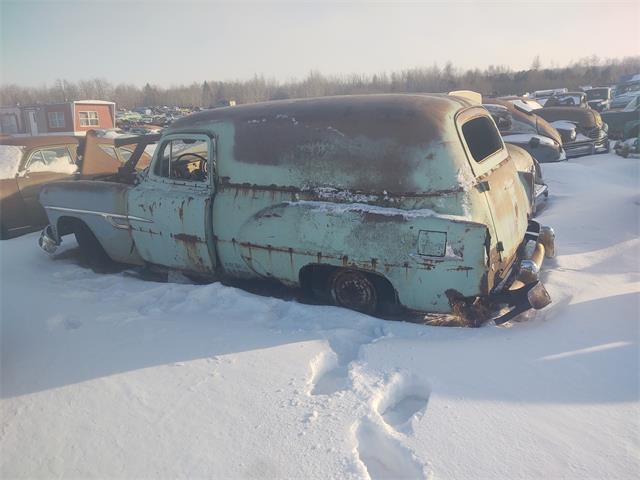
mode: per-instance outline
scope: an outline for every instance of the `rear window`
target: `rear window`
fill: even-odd
[[[467,144],[473,158],[478,163],[483,161],[488,157],[502,149],[502,141],[499,133],[492,121],[487,117],[476,117],[466,122],[462,127],[462,131]]]

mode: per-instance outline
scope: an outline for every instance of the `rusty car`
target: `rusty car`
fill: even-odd
[[[612,98],[612,87],[603,86],[601,87],[595,87],[584,90],[587,98],[588,106],[596,111],[601,112],[609,109],[611,104]]]
[[[483,105],[492,115],[505,142],[517,145],[526,150],[540,163],[556,162],[566,160],[566,154],[562,146],[562,139],[557,129],[535,113],[526,104],[500,98],[483,98]]]
[[[116,146],[112,139],[98,137],[96,131],[90,131],[84,136],[52,136],[6,137],[0,139],[0,212],[1,238],[5,239],[42,228],[47,224],[47,216],[38,199],[41,188],[48,183],[68,179],[94,179],[113,174],[124,165],[133,152],[134,146],[126,139]],[[145,154],[138,164],[142,167],[150,161],[150,155]]]
[[[563,147],[568,158],[599,153],[605,153],[609,151],[608,125],[602,119],[601,114],[591,108],[573,107],[545,107],[532,112],[548,121],[561,134]]]
[[[544,258],[554,254],[554,231],[531,220],[532,206],[528,194],[534,183],[530,156],[522,149],[505,144],[487,110],[461,97],[431,94],[384,94],[275,101],[199,112],[176,121],[163,133],[150,166],[131,180],[61,182],[46,186],[39,197],[50,219],[38,242],[45,251],[53,254],[65,235],[74,234],[82,250],[122,263],[179,271],[200,279],[268,279],[316,293],[336,305],[372,314],[391,306],[409,311],[454,315],[475,326],[497,317],[499,323],[530,308],[542,308],[552,301],[537,275]]]

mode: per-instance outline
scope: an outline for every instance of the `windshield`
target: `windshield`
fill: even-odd
[[[592,89],[587,91],[586,90],[587,99],[590,100],[606,100],[608,97],[608,89]]]

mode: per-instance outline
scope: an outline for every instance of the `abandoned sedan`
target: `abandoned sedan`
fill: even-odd
[[[149,169],[132,182],[64,182],[47,186],[40,195],[51,222],[39,238],[42,249],[53,253],[65,234],[75,233],[81,248],[123,263],[158,266],[205,278],[268,278],[323,294],[338,305],[371,314],[393,303],[418,312],[452,313],[477,326],[508,305],[512,309],[500,317],[500,322],[526,309],[544,307],[551,301],[537,274],[544,257],[554,253],[553,231],[530,220],[532,207],[527,193],[533,186],[532,158],[520,148],[505,146],[488,111],[462,98],[443,95],[365,95],[271,102],[205,111],[177,120],[162,136]],[[527,169],[520,176],[517,164]]]
[[[598,112],[590,108],[572,107],[546,107],[533,112],[549,122],[561,135],[564,149],[568,158],[584,155],[589,155],[608,152],[609,148],[608,127]]]
[[[540,163],[554,162],[566,160],[566,155],[563,149],[561,137],[557,130],[545,120],[537,115],[533,114],[533,110],[527,109],[525,104],[520,104],[493,98],[483,99],[483,105],[491,114],[505,142],[515,144],[526,150]]]

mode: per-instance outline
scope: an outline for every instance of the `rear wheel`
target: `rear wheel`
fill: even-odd
[[[379,296],[374,282],[365,273],[355,270],[351,270],[339,269],[331,275],[329,282],[329,286],[332,298],[336,305],[369,314],[373,313],[377,310]]]

